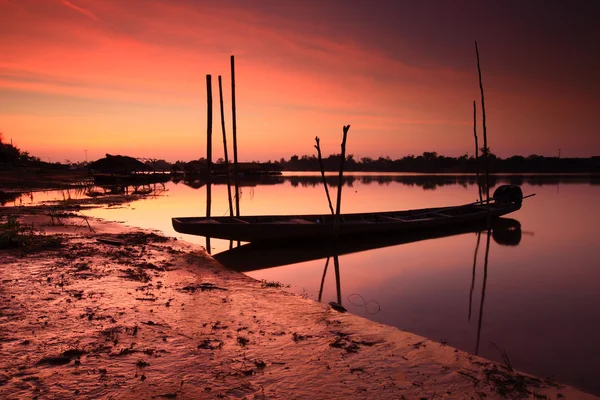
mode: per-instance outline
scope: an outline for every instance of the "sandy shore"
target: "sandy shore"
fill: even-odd
[[[210,257],[201,247],[112,223],[90,219],[91,231],[84,219],[64,210],[56,219],[41,208],[0,208],[3,223],[9,215],[17,216],[21,226],[33,225],[34,231],[25,230],[26,246],[0,250],[2,277],[0,284],[0,398],[167,398],[352,399],[517,398],[582,399],[595,397],[563,385],[507,369],[503,365],[462,352],[444,344],[355,316],[289,293],[227,269]]]

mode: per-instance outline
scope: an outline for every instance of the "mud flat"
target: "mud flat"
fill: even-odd
[[[1,208],[0,215],[3,232],[12,228],[14,248],[0,249],[0,398],[157,398],[208,399],[217,398],[292,399],[379,399],[496,398],[579,399],[596,398],[570,387],[512,370],[503,365],[457,350],[444,344],[336,310],[224,268],[200,247],[152,233],[98,220],[85,221],[75,213],[66,211],[50,216],[40,208]]]

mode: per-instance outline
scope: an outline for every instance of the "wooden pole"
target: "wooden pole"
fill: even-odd
[[[232,218],[234,214],[233,208],[231,190],[229,164],[227,144],[224,113],[223,100],[222,82],[222,78],[219,74],[218,79],[219,89],[220,107],[220,111],[222,131],[223,139],[224,157],[226,168],[226,181],[228,197],[230,215]]]
[[[476,55],[477,57],[477,63],[479,78],[479,83],[481,95],[481,100],[483,120],[484,151],[483,153],[485,158],[486,174],[485,188],[486,190],[486,199],[488,214],[488,218],[487,224],[489,229],[491,223],[490,216],[489,189],[489,149],[487,141],[486,117],[485,108],[484,95],[484,91],[482,81],[482,77],[480,65],[480,60],[477,43],[475,40]]]
[[[479,166],[478,151],[479,153],[478,144],[477,130],[476,109],[476,101],[473,101],[473,109],[474,129],[475,149],[476,171],[477,184],[478,188],[479,200],[481,203],[483,200],[482,195],[482,191],[480,183],[479,172]]]
[[[334,223],[334,237],[337,239],[339,231],[339,223],[341,207],[341,201],[343,181],[343,172],[345,161],[346,144],[347,134],[351,126],[349,125],[343,127],[343,138],[341,146],[341,157],[339,177],[339,184],[338,188],[337,197],[336,213]]]
[[[206,216],[210,218],[211,212],[211,182],[212,160],[212,124],[213,120],[212,87],[211,75],[206,75],[207,95],[207,169],[206,173],[207,187]],[[210,238],[207,236],[206,241],[207,252],[211,254],[210,242]]]
[[[207,186],[210,186],[211,181],[212,159],[212,122],[213,117],[212,96],[212,90],[211,75],[206,75],[207,95],[207,174],[206,178],[207,182]]]
[[[236,216],[240,217],[239,190],[239,167],[238,163],[237,140],[237,131],[236,112],[235,89],[235,65],[234,56],[230,55],[231,75],[232,104],[232,119],[233,141],[234,163],[234,178],[235,188],[236,210]]]
[[[332,205],[329,192],[328,187],[325,176],[324,165],[323,166],[322,156],[320,148],[320,141],[319,137],[315,137],[316,145],[314,146],[317,150],[318,154],[318,159],[321,171],[321,174],[326,194],[328,202],[329,207],[332,215],[335,215]]]

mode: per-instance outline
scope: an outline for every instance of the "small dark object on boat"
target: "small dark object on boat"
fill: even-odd
[[[522,190],[519,186],[513,185],[501,185],[494,191],[493,198],[497,203],[514,204],[522,204],[523,196]]]

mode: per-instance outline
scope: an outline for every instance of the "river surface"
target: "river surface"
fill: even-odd
[[[600,322],[600,214],[597,209],[600,192],[600,178],[596,176],[529,177],[516,176],[492,178],[492,184],[518,183],[525,194],[537,194],[524,201],[522,209],[508,216],[520,223],[520,229],[510,242],[491,239],[487,248],[487,232],[470,232],[339,255],[337,269],[332,256],[297,263],[311,252],[303,248],[287,251],[275,263],[267,252],[245,255],[239,263],[261,268],[246,273],[255,279],[282,283],[284,289],[324,303],[339,301],[350,312],[430,338],[481,356],[503,362],[501,350],[507,355],[513,367],[544,378],[548,377],[600,395],[600,345],[598,341]],[[472,176],[382,175],[352,174],[343,185],[342,212],[388,211],[463,204],[478,200],[477,186]],[[122,206],[86,211],[88,215],[150,229],[206,246],[206,238],[175,233],[171,226],[171,218],[179,216],[204,216],[206,212],[206,186],[196,188],[171,182],[158,187],[157,195]],[[244,184],[240,198],[241,215],[329,213],[329,209],[320,176],[313,173],[287,173],[283,176]],[[227,189],[224,184],[212,185],[211,216],[228,215]],[[24,203],[82,195],[65,191],[31,195]],[[210,252],[216,255],[229,249],[230,242],[210,239]],[[337,190],[337,177],[328,176],[333,203]],[[488,253],[487,269],[485,265],[486,249]],[[277,262],[293,264],[276,266]]]

